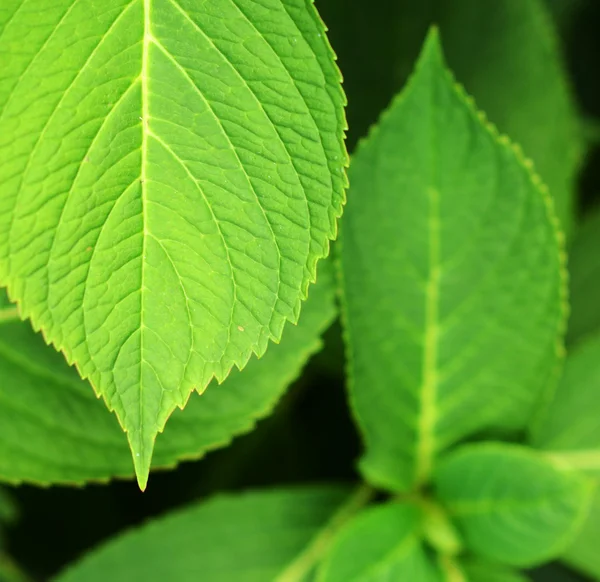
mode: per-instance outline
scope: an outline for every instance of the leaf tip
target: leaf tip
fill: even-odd
[[[129,433],[127,434],[132,455],[134,469],[138,485],[141,491],[144,492],[147,486],[152,458],[153,448],[153,440],[149,447],[147,443],[139,434],[133,433]]]

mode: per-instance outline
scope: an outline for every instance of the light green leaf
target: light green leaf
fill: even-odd
[[[23,322],[0,324],[0,466],[0,479],[15,482],[23,481],[41,483],[74,482],[132,476],[133,469],[125,438],[115,419],[94,396],[88,385]],[[319,265],[319,281],[311,288],[298,325],[285,329],[282,344],[273,346],[261,360],[252,360],[242,372],[234,370],[222,386],[215,386],[201,395],[193,394],[184,410],[176,410],[165,433],[158,435],[153,467],[171,466],[182,459],[197,458],[208,450],[227,444],[233,436],[250,430],[258,419],[268,414],[289,385],[299,374],[308,357],[321,346],[320,336],[336,315],[332,277],[328,261]]]
[[[206,3],[189,0],[47,0],[11,0],[0,14],[0,57],[3,64],[0,94],[0,281],[28,318],[88,378],[128,433],[140,484],[145,486],[154,438],[175,408],[184,406],[192,389],[202,391],[214,376],[221,382],[234,366],[243,367],[254,352],[262,356],[270,339],[278,341],[285,321],[295,321],[319,259],[327,255],[344,199],[346,153],[343,144],[344,98],[337,69],[320,20],[311,2],[304,0],[212,0]]]
[[[467,549],[485,558],[514,566],[529,566],[544,562],[559,555],[576,535],[588,508],[592,489],[590,482],[576,473],[563,469],[535,451],[522,446],[494,443],[480,443],[461,447],[442,460],[434,476],[436,495],[462,532]]]
[[[590,473],[600,479],[600,416],[597,411],[600,400],[600,334],[595,334],[579,344],[569,352],[562,378],[551,402],[540,418],[532,437],[532,444],[543,450],[566,466]]]
[[[560,463],[567,468],[576,469],[592,476],[596,482],[600,481],[600,418],[598,412],[598,404],[600,400],[600,334],[596,333],[576,345],[568,354],[563,376],[552,401],[540,418],[532,438],[532,443],[546,452],[555,462]],[[563,559],[570,564],[600,579],[600,555],[598,551],[600,547],[600,493],[596,492],[591,507],[581,531],[563,555]]]
[[[577,536],[562,555],[561,558],[571,566],[583,572],[597,580],[600,580],[600,552],[598,551],[600,547],[600,491],[597,490],[588,513],[584,524]]]
[[[341,530],[319,569],[316,582],[381,582],[397,580],[404,580],[412,582],[442,582],[442,576],[425,551],[420,538],[420,512],[416,507],[394,503],[390,503],[364,511]]]
[[[460,439],[486,427],[516,430],[525,426],[543,389],[553,383],[562,354],[560,339],[565,317],[565,281],[560,241],[549,197],[520,154],[485,122],[446,70],[436,34],[430,35],[412,79],[359,148],[351,163],[349,201],[342,226],[341,263],[347,343],[349,350],[351,400],[366,442],[366,453],[360,464],[367,479],[386,488],[402,491],[426,482],[439,453]]]
[[[567,341],[573,344],[587,335],[594,332],[600,332],[600,271],[600,208],[590,214],[576,232],[569,253],[570,298],[571,304]]]
[[[578,172],[584,147],[580,128],[576,103],[563,60],[561,46],[546,6],[542,0],[393,0],[371,0],[367,3],[344,0],[318,0],[318,6],[331,29],[330,39],[339,57],[349,102],[348,111],[351,144],[364,134],[391,98],[404,84],[413,66],[429,26],[436,23],[440,28],[447,59],[458,80],[475,99],[479,107],[500,130],[522,146],[526,155],[533,160],[539,173],[556,201],[557,213],[565,228],[569,229],[577,187]],[[580,0],[565,0],[573,5],[581,4]]]
[[[204,580],[214,582],[304,582],[314,564],[313,556],[304,552],[333,524],[339,526],[338,519],[356,502],[356,498],[349,498],[347,488],[315,487],[221,496],[176,512],[113,540],[91,553],[57,578],[56,582],[89,582],[110,580],[114,582],[138,580],[162,582],[169,580],[180,582]],[[299,558],[307,560],[306,569],[290,571]]]

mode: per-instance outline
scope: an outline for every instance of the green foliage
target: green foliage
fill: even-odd
[[[99,4],[91,0],[30,1],[25,10],[12,0],[0,19],[0,54],[10,54],[0,93],[0,185],[0,280],[22,311],[92,384],[127,432],[140,485],[145,487],[155,438],[175,408],[185,406],[192,388],[202,392],[213,377],[223,382],[234,365],[243,368],[253,353],[263,355],[269,340],[279,341],[285,320],[296,321],[318,258],[326,256],[344,198],[343,93],[323,28],[310,3],[301,0],[264,2],[221,0],[205,5],[189,0],[112,0]],[[16,52],[26,34],[25,52]]]
[[[248,493],[237,496],[222,496],[175,513],[124,535],[91,554],[59,576],[55,582],[89,582],[110,580],[116,582],[128,582],[134,579],[161,582],[168,580],[186,581],[209,580],[213,582],[263,582],[267,580],[286,582],[307,580],[314,563],[311,559],[310,544],[320,532],[326,531],[329,537],[334,534],[327,529],[338,513],[345,511],[344,502],[355,503],[345,488],[323,487]]]
[[[341,264],[350,364],[351,399],[366,441],[366,454],[360,465],[367,479],[391,490],[405,491],[428,480],[438,454],[462,438],[488,427],[516,430],[525,426],[544,388],[553,382],[560,356],[559,338],[565,313],[561,247],[546,193],[519,152],[487,125],[445,69],[437,35],[430,35],[413,77],[354,156],[350,171],[351,189],[342,229]]]
[[[582,476],[557,467],[545,458],[526,448],[513,445],[494,443],[480,443],[460,447],[441,462],[434,477],[436,494],[463,533],[467,547],[481,556],[509,565],[530,566],[558,556],[571,540],[580,526],[589,502],[591,490],[589,482]]]
[[[424,551],[420,534],[420,525],[421,517],[418,508],[397,503],[375,507],[365,511],[340,532],[319,571],[316,582],[372,582],[384,580],[399,580],[404,579],[416,582],[437,582],[441,580],[441,576]]]
[[[568,333],[568,340],[571,344],[589,334],[600,330],[600,302],[597,297],[600,292],[600,255],[597,251],[600,247],[600,210],[596,210],[593,214],[589,215],[577,230],[569,252],[570,295],[571,301],[571,310]]]
[[[9,379],[0,384],[0,477],[11,482],[26,481],[40,483],[77,482],[132,476],[133,469],[127,445],[115,420],[95,398],[88,384],[80,379],[59,355],[47,349],[41,338],[34,335],[27,324],[20,322],[4,323],[0,323],[0,376]],[[167,432],[158,436],[153,463],[155,467],[173,466],[182,459],[198,458],[208,450],[225,445],[236,435],[251,429],[257,419],[267,415],[292,381],[297,377],[306,361],[320,346],[319,336],[331,322],[335,314],[331,269],[327,262],[319,267],[319,282],[312,287],[299,325],[285,330],[283,342],[271,348],[262,359],[250,361],[243,373],[234,370],[222,386],[216,386],[202,395],[193,394],[184,410],[178,410],[173,414]],[[23,442],[22,434],[29,435]]]
[[[463,564],[463,568],[469,582],[528,582],[529,578],[514,570],[496,563],[478,559],[470,559]]]
[[[597,407],[600,397],[600,334],[595,334],[578,343],[568,355],[563,376],[556,392],[551,402],[544,412],[532,437],[533,444],[543,450],[558,463],[566,467],[581,471],[592,477],[597,485],[593,502],[585,523],[580,533],[564,554],[564,560],[600,579],[600,558],[597,550],[600,545],[600,494],[597,486],[600,481],[600,418]]]
[[[371,0],[367,2],[349,2],[345,0],[319,0],[332,33],[332,42],[339,54],[341,65],[358,71],[345,84],[349,100],[348,112],[351,136],[361,137],[375,120],[371,112],[381,110],[404,83],[412,69],[427,30],[433,24],[439,26],[450,68],[494,124],[524,149],[554,197],[558,215],[566,229],[571,230],[577,175],[580,166],[583,143],[577,112],[564,69],[557,36],[542,0],[495,0],[491,2],[479,0]],[[579,0],[568,0],[574,13]]]
[[[337,64],[312,0],[2,0],[0,12],[0,480],[11,488],[0,489],[0,582],[46,581],[363,582],[554,582],[555,561],[600,581],[600,309],[600,215],[590,195],[597,173],[594,108],[577,112],[554,25],[569,48],[570,70],[581,57],[571,36],[597,7],[578,0],[406,0],[358,2],[319,0],[347,81],[352,156],[348,200],[333,261],[326,260],[346,198],[345,99]],[[133,483],[107,484],[113,478],[134,479],[144,490],[150,469],[165,469],[143,498]],[[574,191],[585,147],[590,147],[580,206]],[[330,482],[359,476],[359,484]]]

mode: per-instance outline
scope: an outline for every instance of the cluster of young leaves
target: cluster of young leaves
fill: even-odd
[[[340,291],[348,360],[349,398],[365,444],[359,468],[368,486],[291,488],[218,497],[184,509],[113,540],[63,572],[57,580],[172,580],[307,581],[523,582],[520,570],[559,557],[600,579],[598,555],[600,498],[591,499],[600,471],[600,427],[593,413],[600,382],[597,304],[585,304],[599,277],[597,216],[576,232],[571,248],[571,293],[574,299],[565,372],[561,375],[567,304],[564,228],[570,228],[574,178],[583,148],[544,12],[537,0],[503,0],[494,6],[505,27],[472,27],[487,39],[480,53],[455,41],[466,22],[484,23],[482,2],[455,0],[455,11],[433,0],[412,12],[422,25],[439,19],[450,64],[482,109],[536,161],[550,194],[521,150],[492,127],[448,71],[436,28],[430,32],[411,78],[355,152],[350,169],[351,186],[337,251],[337,282],[328,261],[322,262],[297,326],[282,327],[286,320],[297,321],[301,303],[333,236],[344,199],[343,97],[334,60],[311,2],[302,0],[222,0],[205,4],[183,0],[113,0],[101,6],[91,0],[58,0],[49,8],[40,0],[10,1],[0,8],[0,53],[12,55],[0,85],[0,167],[0,280],[19,307],[0,296],[0,478],[7,482],[72,483],[132,476],[129,453],[118,423],[95,399],[87,377],[127,432],[140,484],[145,485],[157,434],[152,466],[170,466],[227,443],[268,413],[320,343],[320,336],[336,316],[334,293]],[[19,316],[27,317],[79,372],[68,366]],[[523,22],[538,24],[527,43],[514,43]],[[517,45],[524,56],[517,71],[507,65]],[[368,508],[375,487],[391,497]],[[551,84],[526,82],[525,71],[535,71]],[[15,49],[25,30],[30,40],[24,53]]]

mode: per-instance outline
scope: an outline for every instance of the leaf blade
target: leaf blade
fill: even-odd
[[[7,381],[0,384],[0,422],[3,427],[0,437],[0,479],[13,483],[25,482],[40,484],[104,481],[114,477],[128,478],[132,476],[131,456],[124,437],[116,421],[95,398],[87,382],[82,381],[73,370],[22,322],[0,323],[0,372]],[[242,373],[235,369],[222,386],[215,386],[202,395],[193,394],[184,410],[176,410],[170,418],[169,430],[157,437],[153,468],[172,467],[183,460],[199,458],[208,451],[225,445],[235,436],[251,430],[257,420],[269,414],[290,383],[297,377],[308,358],[321,347],[320,337],[336,315],[332,274],[326,261],[319,266],[319,281],[312,286],[298,325],[285,330],[283,344],[273,346],[261,360],[251,361]]]
[[[416,507],[396,503],[379,506],[365,510],[340,531],[332,547],[319,568],[317,582],[374,582],[380,580],[410,579],[416,582],[441,581],[442,576],[425,552],[419,537],[420,515]]]
[[[78,367],[117,414],[128,434],[141,485],[145,483],[154,439],[175,407],[184,405],[192,388],[204,389],[213,376],[222,381],[234,366],[243,367],[254,352],[262,356],[270,339],[279,340],[285,321],[296,321],[319,258],[326,256],[344,200],[346,154],[343,145],[344,115],[339,73],[312,4],[291,0],[256,3],[245,0],[220,0],[210,8],[185,0],[112,0],[101,8],[89,0],[62,0],[44,11],[41,0],[32,0],[5,25],[0,34],[0,52],[9,55],[4,93],[0,93],[0,148],[7,159],[0,172],[5,193],[0,210],[0,280],[37,328]],[[44,15],[24,56],[13,57],[15,43],[41,10]],[[269,23],[279,22],[277,34]]]
[[[563,470],[550,462],[543,456],[525,447],[496,443],[481,443],[464,446],[449,454],[439,467],[433,479],[439,498],[462,531],[468,548],[481,557],[512,566],[529,566],[541,563],[559,554],[576,534],[588,508],[592,489],[588,480],[573,472]]]
[[[447,73],[436,34],[430,34],[413,77],[354,156],[349,173],[352,186],[341,230],[340,260],[346,340],[350,365],[350,398],[367,446],[360,467],[368,480],[389,489],[405,491],[426,481],[440,452],[458,440],[483,429],[519,430],[525,427],[543,390],[554,381],[562,356],[561,336],[566,312],[564,255],[549,197],[518,152],[486,123]]]
[[[128,533],[106,544],[58,576],[56,580],[66,582],[104,580],[107,575],[114,581],[127,580],[142,573],[145,581],[172,579],[190,581],[205,577],[213,581],[261,582],[275,579],[327,524],[348,498],[347,488],[331,486],[275,490],[268,492],[252,492],[239,495],[223,495],[203,503],[196,504],[157,520],[150,525]],[[164,560],[165,542],[169,544],[170,560]],[[242,535],[231,536],[232,527]]]

